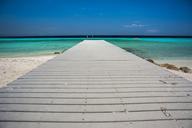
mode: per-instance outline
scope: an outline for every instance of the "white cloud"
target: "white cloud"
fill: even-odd
[[[156,29],[150,29],[146,31],[150,33],[156,33],[160,31]]]
[[[138,24],[132,23],[134,24],[128,24],[123,26],[126,28],[135,28],[146,27],[147,25],[142,24]]]

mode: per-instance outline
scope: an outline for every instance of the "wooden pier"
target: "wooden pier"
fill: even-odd
[[[0,128],[192,128],[192,82],[171,73],[149,62],[103,40],[85,40],[62,54],[35,69],[11,83],[6,87],[0,89]]]

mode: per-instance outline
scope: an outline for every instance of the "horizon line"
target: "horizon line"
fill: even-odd
[[[43,35],[39,36],[0,36],[0,38],[117,38],[117,37],[121,38],[125,37],[129,38],[127,37],[134,38],[139,38],[143,37],[141,38],[150,37],[167,37],[182,38],[192,38],[192,35]]]

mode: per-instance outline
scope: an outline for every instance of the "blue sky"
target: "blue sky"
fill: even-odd
[[[98,35],[192,35],[192,0],[0,0],[0,36],[30,36],[53,35]]]

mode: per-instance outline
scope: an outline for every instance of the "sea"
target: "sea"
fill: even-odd
[[[91,40],[105,40],[119,47],[140,57],[145,58],[149,58],[155,60],[191,60],[192,62],[192,38],[89,38]],[[24,57],[33,56],[50,55],[55,53],[56,52],[63,52],[68,49],[79,43],[87,38],[0,38],[0,58],[11,57]]]

